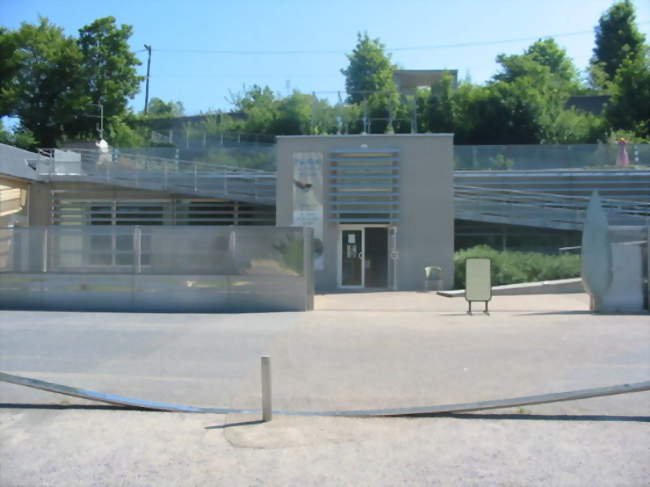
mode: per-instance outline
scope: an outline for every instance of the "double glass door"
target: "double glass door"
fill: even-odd
[[[361,227],[357,228],[341,229],[340,234],[340,287],[372,288],[383,289],[388,288],[388,227]]]

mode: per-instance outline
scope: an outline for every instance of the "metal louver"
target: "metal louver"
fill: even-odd
[[[339,223],[391,223],[399,221],[399,151],[390,149],[380,150],[353,150],[332,151],[329,155],[329,184],[330,188],[329,211],[329,221]]]

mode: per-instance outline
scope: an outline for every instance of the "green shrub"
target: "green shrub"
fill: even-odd
[[[465,288],[465,260],[470,257],[481,257],[490,258],[492,262],[492,285],[499,285],[579,277],[580,273],[580,256],[567,254],[563,255],[549,255],[533,252],[499,251],[485,245],[481,245],[469,249],[457,251],[454,256],[455,280],[456,288],[461,289]]]

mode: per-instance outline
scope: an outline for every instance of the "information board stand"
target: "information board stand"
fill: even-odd
[[[491,260],[488,258],[468,258],[465,263],[466,271],[466,282],[465,297],[469,306],[467,313],[472,315],[472,301],[485,302],[484,314],[489,314],[488,307],[488,303],[491,299]]]

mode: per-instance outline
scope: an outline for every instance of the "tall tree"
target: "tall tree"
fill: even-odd
[[[347,55],[349,62],[349,66],[341,70],[346,79],[347,102],[361,105],[365,116],[373,120],[373,132],[380,132],[392,130],[391,122],[400,107],[400,101],[393,75],[395,67],[390,60],[390,55],[385,52],[385,46],[377,39],[370,38],[367,33],[359,33],[356,45],[351,54]]]
[[[591,60],[592,66],[600,66],[609,80],[613,79],[618,69],[628,56],[638,56],[644,49],[645,36],[638,29],[635,23],[635,10],[633,4],[628,0],[622,0],[613,5],[600,17],[598,25],[595,29],[596,37],[596,45],[593,51],[594,55]]]
[[[356,45],[351,54],[347,55],[349,62],[348,67],[340,71],[346,77],[346,88],[348,95],[348,102],[358,104],[366,100],[369,96],[378,92],[387,92],[396,91],[393,73],[395,67],[390,60],[390,55],[385,52],[385,46],[377,39],[371,39],[367,33],[359,33]]]
[[[548,67],[552,75],[556,76],[562,81],[577,88],[578,80],[578,71],[564,49],[559,46],[553,38],[539,39],[525,51],[525,54],[540,65]]]
[[[132,27],[124,24],[118,27],[114,17],[110,16],[98,19],[79,30],[78,44],[82,57],[82,75],[86,84],[87,92],[92,104],[103,104],[104,116],[108,119],[126,114],[128,101],[139,91],[139,85],[143,78],[137,75],[136,67],[141,64],[129,47],[128,40],[132,33]],[[80,131],[91,132],[95,122],[86,120],[84,126],[80,127]]]
[[[622,62],[610,87],[611,99],[606,108],[606,116],[611,128],[615,130],[633,131],[637,137],[650,139],[650,56],[646,50],[646,53],[628,57]]]
[[[23,23],[17,31],[2,33],[2,46],[14,45],[14,55],[7,60],[7,56],[3,55],[2,70],[12,72],[8,78],[3,78],[2,89],[2,111],[4,115],[19,116],[22,131],[31,131],[40,145],[48,147],[55,146],[77,119],[88,99],[84,95],[84,87],[80,71],[82,56],[74,39],[64,35],[63,30],[52,24],[45,18],[40,18],[37,25]]]
[[[9,115],[12,111],[12,107],[15,102],[16,93],[14,81],[20,67],[19,56],[17,52],[17,37],[15,33],[5,28],[0,27],[0,79],[2,82],[0,85],[0,116]]]

